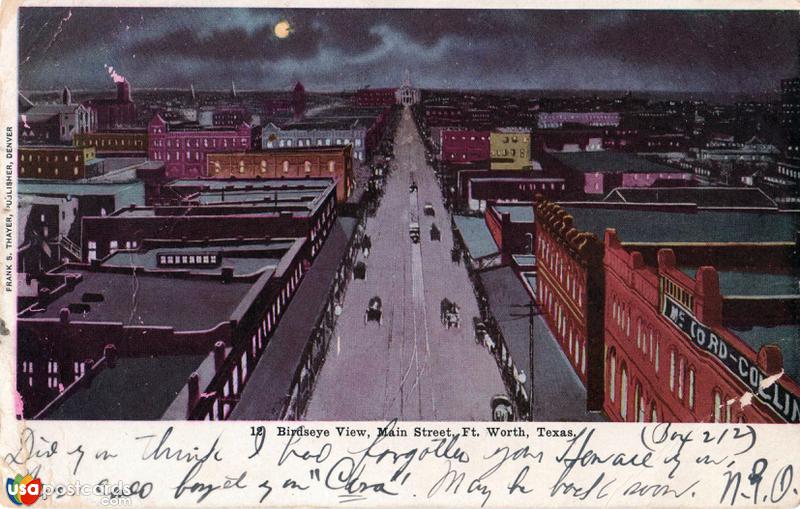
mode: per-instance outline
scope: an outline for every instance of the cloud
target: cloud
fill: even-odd
[[[20,13],[20,82],[22,88],[103,87],[109,84],[101,66],[109,62],[136,87],[201,85],[225,86],[232,77],[242,87],[265,88],[284,87],[297,78],[313,89],[334,90],[364,85],[381,86],[399,83],[403,67],[410,68],[417,83],[429,87],[627,89],[706,91],[759,93],[776,90],[780,78],[794,73],[800,17],[791,12],[449,10],[255,9],[72,8],[71,22],[64,24],[55,44],[47,47],[68,8],[21,8]],[[286,40],[274,36],[273,27],[279,19],[288,19],[295,29]]]

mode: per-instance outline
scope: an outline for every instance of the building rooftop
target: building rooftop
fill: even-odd
[[[720,291],[723,296],[777,296],[800,295],[800,274],[779,274],[760,272],[728,271],[718,271]],[[694,280],[697,270],[693,267],[682,267],[681,270]]]
[[[559,152],[550,154],[562,163],[579,172],[586,173],[674,173],[678,172],[682,173],[685,171],[639,157],[629,153],[608,151],[589,151],[587,152]]]
[[[528,204],[529,205],[494,205],[494,209],[501,213],[509,213],[513,222],[526,222],[530,223],[534,222],[534,211],[532,205]]]
[[[343,130],[366,129],[374,122],[374,117],[349,117],[335,118],[326,117],[322,118],[308,118],[298,122],[287,123],[280,128],[281,131],[302,131],[325,130]]]
[[[472,258],[476,260],[486,257],[499,255],[498,248],[489,230],[483,217],[475,217],[458,215],[454,215],[453,218],[469,253]]]
[[[756,326],[746,330],[729,329],[750,346],[756,353],[763,345],[776,344],[782,350],[784,373],[796,382],[800,382],[800,324],[769,327]]]
[[[144,204],[145,200],[144,184],[139,180],[131,180],[123,182],[105,182],[99,183],[83,181],[79,183],[75,182],[58,180],[24,179],[18,179],[18,195],[59,196],[115,196],[116,203],[125,205],[132,204]]]
[[[168,356],[133,358],[118,358],[116,367],[102,369],[87,387],[79,390],[46,416],[47,420],[159,420],[186,384],[189,377],[203,361],[206,355],[175,355]]]
[[[607,202],[650,203],[668,204],[685,203],[695,204],[702,208],[763,208],[778,209],[777,204],[760,189],[748,187],[739,188],[725,187],[666,187],[664,188],[617,188],[611,191],[603,200]]]
[[[200,274],[220,274],[223,267],[232,268],[235,276],[245,276],[275,269],[283,256],[295,243],[297,239],[281,239],[273,241],[235,245],[231,243],[213,245],[169,245],[175,242],[150,247],[146,246],[138,250],[123,250],[114,252],[102,261],[102,266],[142,267],[149,270],[185,270]],[[216,256],[216,262],[211,266],[181,267],[158,265],[158,255],[185,256]]]
[[[275,205],[282,208],[297,207],[311,210],[322,194],[313,190],[302,191],[271,189],[262,189],[246,190],[241,188],[236,190],[219,190],[201,191],[187,198],[187,200],[202,205],[251,202],[259,202],[265,205]]]
[[[575,227],[580,231],[594,232],[602,240],[606,228],[616,228],[621,242],[794,242],[796,233],[800,226],[800,215],[789,213],[766,213],[719,211],[677,212],[669,212],[654,210],[636,210],[628,208],[608,208],[588,206],[575,206],[563,202],[564,208],[573,216]]]
[[[334,179],[320,178],[296,179],[210,179],[180,179],[172,181],[168,186],[177,188],[182,187],[193,187],[215,189],[222,189],[226,188],[239,189],[244,189],[248,187],[261,189],[265,188],[270,189],[287,189],[300,186],[307,189],[317,189],[322,190],[332,185]]]
[[[71,320],[78,322],[112,322],[133,325],[173,327],[177,331],[207,330],[231,319],[232,314],[252,286],[252,282],[232,281],[224,284],[220,278],[202,277],[177,277],[173,274],[154,274],[102,271],[82,265],[67,265],[57,270],[62,274],[77,274],[82,276],[72,291],[65,291],[40,312],[26,311],[20,315],[24,318],[58,318],[61,308],[71,308]]]

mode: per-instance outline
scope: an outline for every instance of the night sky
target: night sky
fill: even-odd
[[[232,78],[239,89],[287,89],[298,79],[310,90],[329,91],[400,84],[404,67],[409,67],[415,86],[436,88],[629,90],[759,94],[776,92],[780,79],[796,74],[800,18],[797,12],[510,11],[243,9],[24,8],[20,10],[20,89],[111,88],[108,65],[137,87],[195,88],[228,88]],[[289,22],[292,31],[283,40],[275,35],[275,25],[282,20]]]

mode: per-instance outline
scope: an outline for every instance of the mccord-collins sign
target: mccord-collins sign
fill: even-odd
[[[765,388],[760,387],[762,380],[768,377],[744,355],[715,333],[708,327],[700,323],[693,315],[669,296],[663,295],[663,314],[684,333],[690,338],[696,347],[715,356],[731,373],[745,384],[758,398],[772,409],[777,414],[790,423],[800,423],[800,398],[786,390],[779,382]]]

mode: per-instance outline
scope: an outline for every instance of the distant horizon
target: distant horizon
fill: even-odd
[[[689,91],[681,90],[634,90],[612,89],[569,89],[513,88],[505,89],[420,87],[421,90],[436,92],[470,92],[488,94],[542,94],[542,97],[567,98],[569,93],[583,97],[595,96],[604,97],[618,97],[629,93],[635,97],[668,99],[664,96],[680,96],[683,100],[689,96],[704,100],[722,101],[729,100],[736,102],[746,99],[762,102],[780,101],[780,90],[758,93],[706,91],[700,90]],[[399,88],[396,86],[365,87],[322,90],[306,89],[306,94],[332,95],[346,93],[354,93],[359,90],[374,89]],[[255,94],[259,93],[290,94],[292,88],[241,88],[237,85],[236,90],[237,94]],[[190,93],[190,87],[137,87],[131,83],[132,94],[136,95],[136,91]],[[115,91],[113,87],[99,88],[74,88],[66,85],[72,93],[83,94],[104,94],[113,95]],[[63,87],[48,89],[17,90],[24,95],[43,94],[61,94]],[[229,93],[231,88],[200,88],[195,86],[195,94],[214,93]]]

